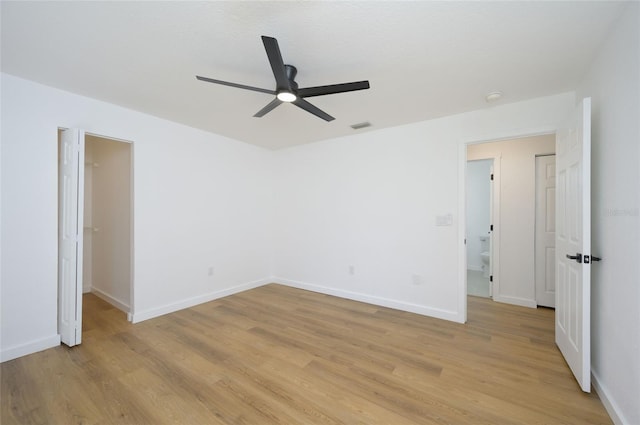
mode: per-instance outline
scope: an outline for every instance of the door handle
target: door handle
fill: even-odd
[[[602,260],[600,259],[602,258],[594,256],[584,255],[583,259],[585,264],[589,264],[594,262],[598,262]]]
[[[582,263],[582,254],[580,253],[575,253],[577,254],[573,256],[568,254],[567,253],[566,258],[573,260],[576,260],[577,263]]]

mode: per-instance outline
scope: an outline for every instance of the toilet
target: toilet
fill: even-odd
[[[490,276],[490,236],[480,236],[481,250],[480,256],[482,261],[482,271],[484,277],[489,278]]]

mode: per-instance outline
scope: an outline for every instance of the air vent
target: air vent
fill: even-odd
[[[363,122],[359,123],[351,125],[351,128],[355,130],[358,130],[363,128],[370,127],[372,124],[369,122]]]

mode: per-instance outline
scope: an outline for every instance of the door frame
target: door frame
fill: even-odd
[[[129,180],[130,198],[130,238],[129,242],[130,246],[130,283],[129,288],[130,294],[129,311],[127,314],[127,320],[131,322],[135,312],[135,286],[134,273],[135,263],[134,258],[135,254],[134,243],[135,212],[134,193],[135,188],[134,181],[134,172],[135,156],[134,151],[135,143],[132,141],[103,135],[78,129],[86,135],[119,142],[126,143],[130,146],[130,176]],[[84,197],[85,193],[84,182],[84,171],[85,163],[84,152],[86,145],[86,140],[83,140],[83,145],[81,151],[81,156],[78,161],[78,171],[82,177],[83,181],[81,186],[82,188],[78,195],[79,203],[76,212],[79,219],[82,219],[84,215]],[[83,288],[82,281],[82,269],[80,268],[79,278],[81,283],[76,286],[76,291],[80,293],[80,297],[82,297]],[[78,239],[78,250],[83,250],[84,232],[79,232]],[[56,143],[60,145],[60,139],[59,132],[62,130],[68,130],[72,128],[59,126],[56,133]],[[77,339],[79,344],[81,342],[82,328],[80,328]],[[82,304],[76,314],[82,316]],[[60,282],[58,282],[58,295],[60,298]],[[62,313],[58,308],[58,319]],[[77,293],[68,296],[78,297]],[[58,164],[58,174],[60,169],[60,164]],[[58,261],[58,267],[60,267],[59,260]]]

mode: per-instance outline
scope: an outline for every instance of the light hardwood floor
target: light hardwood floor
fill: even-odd
[[[531,309],[495,303],[486,299],[469,297],[468,323],[463,325],[272,284],[134,325],[125,321],[124,314],[92,295],[85,295],[83,344],[72,349],[62,346],[1,364],[1,424],[393,424],[611,424],[598,396],[581,392],[553,341],[553,310]]]

